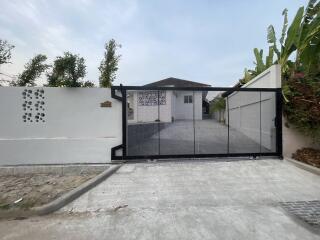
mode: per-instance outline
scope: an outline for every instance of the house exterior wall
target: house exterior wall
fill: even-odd
[[[129,100],[128,101],[134,110],[133,119],[127,121],[130,123],[134,123],[155,122],[158,118],[162,122],[171,122],[172,118],[176,120],[189,120],[193,119],[193,104],[195,104],[194,108],[195,112],[195,120],[202,120],[202,92],[194,91],[194,103],[190,104],[184,103],[184,96],[193,95],[193,92],[189,91],[166,91],[166,104],[160,105],[142,106],[138,104],[138,91],[134,91]],[[139,91],[144,91],[143,89]]]
[[[134,116],[135,114],[134,121],[133,121],[128,122],[136,122],[140,123],[145,122],[154,122],[159,119],[162,122],[171,122],[171,116],[172,118],[171,111],[172,91],[166,91],[166,101],[165,105],[142,106],[138,104],[138,93],[136,90],[133,95],[134,100]]]
[[[133,110],[131,118],[128,118],[128,122],[130,123],[131,122],[137,122],[137,110],[136,112],[137,106],[137,94],[136,94],[132,92],[128,98],[128,102],[131,109]],[[127,117],[129,117],[129,113],[127,113]],[[129,109],[126,110],[129,111]]]
[[[0,165],[37,164],[57,164],[80,163],[106,163],[111,161],[111,148],[122,143],[122,115],[121,102],[112,98],[110,89],[104,88],[50,88],[0,87],[0,150],[1,154],[0,159]],[[100,103],[107,101],[112,102],[112,107],[108,108],[104,108],[100,107]],[[43,90],[43,92],[36,100],[36,93]],[[24,90],[31,91],[27,96],[23,95]],[[43,102],[41,110],[36,103]],[[26,109],[23,105],[27,102]],[[31,112],[31,116],[27,115]]]
[[[175,101],[175,105],[174,118],[177,120],[192,120],[193,118],[193,110],[194,112],[194,116],[195,120],[202,120],[202,92],[200,91],[175,91],[176,95]],[[184,96],[191,96],[189,95],[193,96],[193,102],[192,104],[188,103],[184,103]]]

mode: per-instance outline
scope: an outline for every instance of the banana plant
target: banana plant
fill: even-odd
[[[244,84],[251,80],[253,78],[261,73],[273,65],[274,51],[273,46],[270,46],[268,55],[267,55],[264,63],[263,56],[263,50],[261,49],[254,48],[255,62],[254,61],[255,66],[256,66],[254,70],[249,70],[245,69],[244,72],[244,77],[240,80],[241,84]]]
[[[267,69],[273,65],[274,63],[273,64],[274,52],[274,48],[273,46],[269,46],[269,53],[267,57],[266,55],[266,63],[265,65],[266,69]]]
[[[248,81],[268,68],[273,64],[280,64],[282,67],[282,72],[285,76],[302,67],[304,72],[307,76],[311,72],[315,72],[319,73],[320,69],[320,0],[309,0],[308,4],[306,8],[302,7],[299,8],[291,24],[288,24],[288,10],[284,9],[282,13],[283,17],[283,25],[279,42],[279,48],[278,43],[273,25],[268,26],[268,31],[267,38],[269,45],[269,53],[264,63],[263,58],[263,51],[256,48],[254,50],[255,60],[254,64],[256,66],[254,70],[249,70],[245,69],[245,74],[240,83],[243,83]],[[276,62],[273,61],[274,55],[276,55]],[[295,58],[291,57],[295,52]]]
[[[254,48],[254,53],[256,61],[256,62],[253,63],[257,66],[256,67],[255,70],[257,74],[258,74],[264,71],[266,67],[263,61],[263,49],[259,50],[256,48]]]
[[[244,74],[243,78],[239,80],[240,84],[243,85],[248,82],[254,77],[250,69],[249,71],[246,67],[244,70]]]
[[[287,9],[284,10],[282,14],[284,17],[282,32],[280,40],[280,50],[278,49],[276,36],[273,25],[268,26],[268,43],[272,45],[277,57],[276,63],[281,64],[282,68],[282,72],[285,73],[289,68],[288,62],[290,57],[294,52],[296,53],[295,62],[295,68],[299,67],[301,61],[307,61],[309,65],[315,60],[311,58],[316,55],[319,46],[320,30],[320,2],[317,0],[310,0],[306,8],[302,7],[299,8],[291,24],[288,29],[288,24]],[[310,67],[307,69],[311,69]]]
[[[284,44],[285,37],[287,32],[288,24],[288,10],[286,9],[284,9],[282,13],[282,14],[284,17],[282,31],[281,37],[279,41],[280,43],[281,49],[281,53],[279,50],[277,46],[277,40],[275,31],[273,25],[270,25],[268,28],[267,36],[267,40],[270,45],[269,50],[272,46],[272,48],[275,53],[277,57],[277,61],[274,63],[279,63],[281,58],[282,47]]]
[[[320,54],[320,2],[316,4],[316,1],[310,1],[307,7],[303,22],[303,27],[301,31],[301,35],[298,47],[299,51],[297,51],[296,62],[296,68],[301,64],[303,65],[305,73],[308,74],[315,72],[319,72]]]

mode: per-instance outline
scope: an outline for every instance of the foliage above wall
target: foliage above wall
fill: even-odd
[[[117,55],[116,52],[118,48],[121,48],[121,45],[116,43],[115,39],[111,39],[110,41],[106,43],[105,48],[104,58],[101,62],[99,68],[100,74],[99,81],[100,87],[111,87],[113,82],[114,81],[116,77],[116,73],[118,69],[118,65],[121,55]]]
[[[37,78],[39,78],[43,72],[47,70],[50,66],[44,62],[47,60],[47,56],[40,54],[38,54],[28,62],[25,66],[25,70],[20,74],[19,73],[18,79],[17,81],[13,81],[10,85],[15,86],[35,86],[36,84],[35,82]]]
[[[14,46],[10,44],[5,40],[0,39],[0,65],[10,63],[11,55],[11,51],[14,47]]]
[[[58,56],[54,62],[52,72],[48,74],[48,85],[46,86],[55,87],[89,87],[93,86],[93,83],[87,82],[82,81],[86,74],[86,67],[84,58],[77,55],[69,52],[65,52],[63,56]]]
[[[286,95],[288,100],[285,104],[284,108],[285,110],[285,114],[289,123],[292,123],[308,135],[313,136],[316,140],[320,141],[320,78],[304,76],[302,73],[298,73],[286,80]]]
[[[86,75],[86,67],[84,58],[76,54],[73,54],[69,52],[65,52],[63,56],[56,57],[52,66],[45,63],[47,59],[47,55],[39,54],[31,59],[25,64],[25,68],[23,72],[17,76],[11,76],[0,72],[0,75],[4,75],[13,78],[10,80],[4,80],[0,78],[0,87],[3,81],[6,86],[36,86],[36,80],[48,69],[52,67],[51,72],[46,73],[47,79],[47,84],[44,86],[55,87],[95,87],[94,83],[90,81],[85,81],[84,78]],[[104,57],[98,69],[101,73],[99,79],[100,87],[111,87],[112,83],[115,79],[119,61],[121,56],[116,54],[116,50],[122,46],[112,39],[106,43]],[[14,47],[5,40],[0,39],[0,65],[10,63],[11,56],[11,52]]]
[[[302,71],[307,75],[314,74],[318,74],[320,69],[319,65],[320,59],[320,4],[319,0],[310,0],[306,8],[300,7],[295,16],[290,26],[288,24],[287,9],[284,10],[282,14],[284,17],[281,35],[278,43],[273,25],[268,26],[267,40],[269,44],[269,50],[268,55],[263,61],[263,50],[254,49],[255,61],[255,69],[251,70],[245,69],[245,73],[243,78],[239,81],[243,84],[249,81],[253,78],[261,73],[273,64],[280,64],[282,67],[282,73],[287,76],[297,71]],[[274,61],[273,59],[275,55],[276,59]]]
[[[212,114],[213,112],[225,110],[226,105],[226,101],[225,98],[221,97],[216,97],[210,104],[210,113]]]
[[[5,40],[0,39],[0,68],[1,66],[1,65],[11,63],[10,61],[11,57],[11,51],[14,47],[15,46],[10,44]],[[2,86],[1,84],[8,81],[1,79],[2,75],[8,76],[0,71],[0,86]]]
[[[281,64],[283,92],[283,96],[285,100],[284,113],[288,121],[305,133],[314,137],[319,140],[320,138],[320,38],[320,0],[309,0],[308,4],[305,9],[303,6],[299,8],[291,24],[288,26],[288,12],[286,8],[283,12],[283,26],[280,39],[277,41],[275,30],[271,24],[268,28],[267,38],[269,45],[269,52],[264,62],[262,50],[254,49],[255,61],[255,69],[251,70],[245,69],[244,77],[240,80],[240,84],[244,84],[252,79],[274,64]],[[274,56],[277,58],[273,61]]]

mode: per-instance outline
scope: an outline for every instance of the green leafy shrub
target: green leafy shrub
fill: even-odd
[[[284,90],[286,95],[287,101],[284,106],[284,113],[289,123],[293,124],[297,128],[306,134],[313,137],[315,140],[320,141],[320,78],[315,76],[311,77],[310,76],[306,76],[302,73],[296,73],[295,75],[285,81],[284,86]]]

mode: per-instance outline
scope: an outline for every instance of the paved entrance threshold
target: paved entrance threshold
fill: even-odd
[[[280,202],[312,201],[320,199],[320,177],[279,160],[261,160],[257,161],[207,162],[203,161],[190,162],[142,163],[124,165],[120,170],[104,182],[61,210],[57,214],[40,218],[33,218],[20,221],[0,221],[0,231],[3,239],[140,239],[202,239],[242,239],[246,240],[255,239],[267,240],[272,239],[300,239],[309,240],[320,239],[319,230],[288,214]]]

